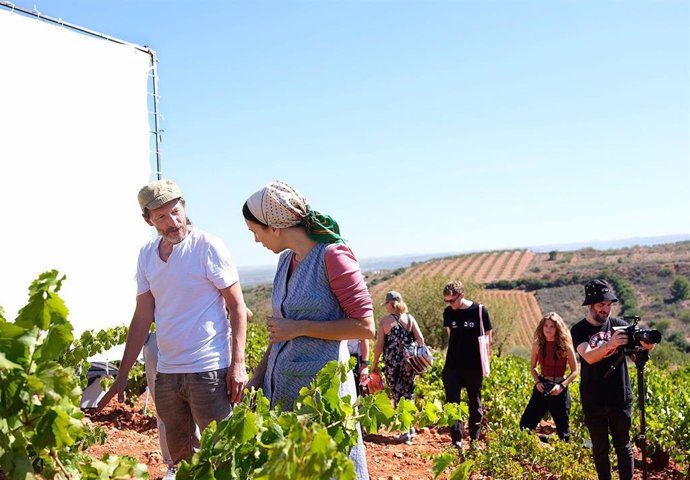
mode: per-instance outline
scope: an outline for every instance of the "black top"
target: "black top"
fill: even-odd
[[[450,329],[449,343],[446,358],[445,369],[464,371],[482,371],[478,340],[480,334],[479,319],[479,304],[474,302],[466,309],[453,310],[449,305],[443,312],[444,326]],[[485,333],[489,332],[492,328],[488,311],[484,305],[482,311],[482,316]]]
[[[583,407],[607,407],[626,408],[632,404],[632,393],[626,360],[622,361],[605,379],[604,376],[620,358],[623,353],[615,351],[598,362],[589,365],[580,355],[581,367],[580,395]],[[571,334],[575,348],[582,343],[587,343],[593,348],[606,342],[610,339],[613,333],[612,326],[628,326],[626,321],[611,316],[603,325],[597,326],[590,324],[585,318],[571,328]]]

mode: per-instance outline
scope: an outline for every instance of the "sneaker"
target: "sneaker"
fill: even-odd
[[[411,427],[409,432],[412,437],[416,436],[416,431],[414,427]]]
[[[169,466],[167,472],[162,478],[162,480],[175,480],[177,468],[174,466]]]
[[[463,445],[461,441],[456,441],[452,442],[452,444],[457,450],[462,451],[463,449]]]
[[[412,435],[408,432],[400,434],[396,437],[398,441],[403,442],[409,445],[410,444],[412,443]]]

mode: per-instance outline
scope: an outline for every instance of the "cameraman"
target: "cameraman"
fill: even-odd
[[[585,424],[591,436],[594,462],[599,480],[608,480],[612,478],[609,456],[609,430],[617,457],[619,479],[629,480],[633,478],[634,462],[629,433],[632,419],[632,392],[627,367],[625,360],[621,361],[606,378],[604,377],[625,352],[621,351],[629,342],[627,333],[623,330],[614,331],[613,327],[628,326],[626,321],[610,316],[612,304],[618,301],[609,283],[600,279],[595,279],[584,285],[585,299],[582,305],[588,307],[588,316],[573,326],[571,332],[574,344],[581,359],[581,375],[580,392]],[[651,350],[655,345],[641,341],[642,349]]]

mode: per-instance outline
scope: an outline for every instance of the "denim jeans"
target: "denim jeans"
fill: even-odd
[[[609,429],[617,457],[618,469],[620,480],[633,480],[634,462],[629,433],[632,421],[632,406],[625,408],[597,407],[583,407],[585,424],[589,430],[592,443],[594,461],[599,480],[611,480],[612,476],[609,455]]]
[[[157,411],[166,428],[166,438],[172,461],[176,465],[180,460],[190,458],[199,446],[199,441],[195,433],[197,425],[201,432],[213,420],[219,422],[229,416],[231,412],[226,383],[227,368],[206,372],[173,374],[157,373],[155,384],[155,394]]]

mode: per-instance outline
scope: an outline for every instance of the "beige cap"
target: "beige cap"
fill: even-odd
[[[146,209],[152,210],[158,208],[168,202],[183,197],[182,192],[174,181],[165,179],[167,180],[159,180],[151,183],[141,189],[138,194],[138,199],[142,212],[146,213]]]

